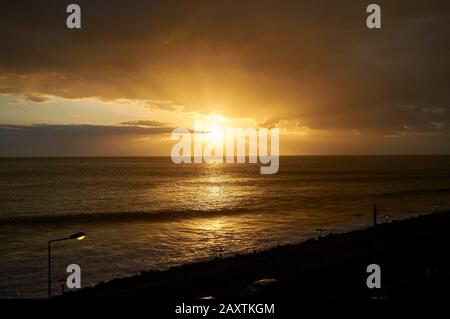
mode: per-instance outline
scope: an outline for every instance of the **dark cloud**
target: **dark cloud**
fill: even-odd
[[[26,101],[40,103],[46,102],[50,100],[52,98],[47,95],[42,94],[38,93],[32,93],[21,90],[16,88],[4,87],[0,87],[0,94],[9,95],[19,95],[24,96],[24,101]]]
[[[170,123],[152,120],[136,120],[132,121],[128,121],[120,123],[120,124],[125,125],[137,126],[152,127],[164,127],[171,126],[171,124]]]
[[[50,97],[46,95],[36,94],[29,93],[25,95],[25,100],[28,101],[32,102],[41,103],[49,101],[51,99]]]
[[[173,128],[165,126],[150,127],[146,127],[131,125],[99,125],[77,124],[66,125],[46,124],[22,125],[6,125],[0,124],[0,156],[66,156],[89,155],[106,155],[129,154],[129,150],[136,151],[132,149],[133,140],[153,137],[172,132]],[[137,150],[138,154],[147,154],[142,150]],[[121,147],[126,151],[122,152]]]
[[[446,132],[450,124],[450,58],[450,2],[446,0],[378,1],[382,8],[382,30],[370,30],[365,27],[366,6],[373,1],[352,0],[346,1],[247,1],[78,1],[82,9],[82,30],[65,29],[65,8],[70,1],[3,1],[0,6],[0,35],[2,40],[0,54],[0,86],[9,88],[10,94],[16,91],[73,98],[96,96],[106,100],[124,98],[154,101],[153,106],[169,109],[181,104],[188,111],[210,112],[216,110],[230,116],[251,116],[262,122],[275,123],[283,119],[298,119],[300,125],[319,130],[356,130],[381,136],[395,134],[406,127],[417,132]]]
[[[145,127],[134,125],[101,125],[79,124],[69,124],[65,125],[51,124],[16,125],[6,125],[0,124],[0,130],[2,134],[21,135],[37,135],[44,136],[56,134],[60,135],[83,134],[90,136],[97,135],[137,135],[170,133],[173,129],[173,127],[164,126],[160,124],[160,125],[152,127]]]

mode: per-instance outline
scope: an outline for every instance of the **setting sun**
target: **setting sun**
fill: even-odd
[[[214,124],[214,125],[207,126],[204,136],[206,142],[216,144],[221,142],[224,140],[225,128],[221,125]]]

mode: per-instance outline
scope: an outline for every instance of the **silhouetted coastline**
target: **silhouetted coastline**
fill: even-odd
[[[449,297],[450,293],[447,288],[450,283],[450,256],[448,252],[450,221],[450,211],[445,211],[387,223],[342,234],[330,234],[296,244],[275,247],[265,251],[223,258],[216,258],[210,261],[179,266],[163,271],[143,271],[140,275],[118,279],[53,298],[60,300],[80,299],[95,300],[109,298],[146,298],[177,300],[197,300],[203,297],[211,296],[219,300],[242,298],[244,290],[255,280],[274,278],[278,281],[276,287],[263,297],[289,299],[391,299],[408,297],[431,298]],[[381,281],[382,285],[380,289],[368,289],[366,283],[368,275],[366,271],[368,264],[378,264],[381,268]]]

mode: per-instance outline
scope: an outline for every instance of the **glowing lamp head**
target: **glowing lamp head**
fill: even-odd
[[[83,232],[79,232],[72,234],[70,237],[70,239],[83,240],[86,236],[87,235]]]

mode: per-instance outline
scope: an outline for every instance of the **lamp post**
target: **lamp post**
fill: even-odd
[[[48,241],[48,298],[50,301],[51,297],[51,244],[54,242],[62,241],[67,240],[72,240],[74,239],[79,240],[83,240],[86,236],[87,235],[83,232],[78,232],[73,234],[68,237],[57,239],[52,240]]]

